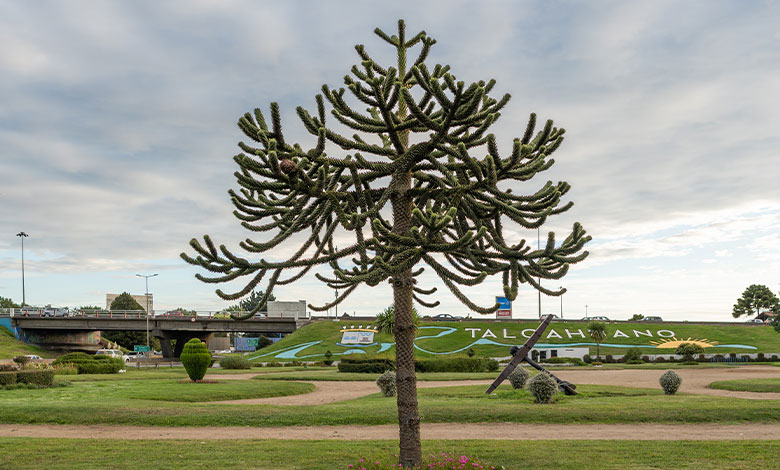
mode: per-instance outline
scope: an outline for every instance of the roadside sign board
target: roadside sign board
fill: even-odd
[[[149,346],[143,345],[134,345],[134,352],[149,352],[150,349]]]
[[[500,304],[496,314],[497,318],[512,318],[511,301],[505,297],[500,297],[496,296],[496,303]]]

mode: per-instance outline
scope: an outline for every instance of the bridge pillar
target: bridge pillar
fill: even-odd
[[[184,331],[168,331],[155,328],[153,331],[153,335],[160,340],[163,357],[172,359],[180,357],[184,344],[193,338],[198,338],[205,342],[212,334],[208,332],[201,332],[203,333]],[[175,340],[175,345],[173,345],[172,340]]]

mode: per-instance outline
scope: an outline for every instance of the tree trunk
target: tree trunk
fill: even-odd
[[[392,278],[395,311],[394,332],[396,343],[396,365],[397,399],[399,430],[399,463],[405,467],[419,466],[422,460],[420,434],[420,423],[417,398],[414,351],[415,328],[412,315],[413,287],[412,269],[410,269]],[[399,233],[407,233],[410,227],[412,203],[406,192],[410,187],[411,175],[397,182],[397,190],[391,199],[393,211],[394,224],[393,231]]]

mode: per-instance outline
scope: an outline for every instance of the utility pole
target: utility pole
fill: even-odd
[[[560,299],[560,316],[562,320],[563,318],[563,294],[561,294]],[[559,289],[562,290],[564,286],[560,286]]]
[[[137,277],[141,277],[145,278],[145,291],[146,313],[146,339],[147,351],[151,358],[151,353],[149,333],[149,296],[148,281],[150,277],[154,277],[158,275],[156,272],[155,274],[147,275],[136,274]]]
[[[29,235],[23,231],[15,235],[21,238],[22,246],[22,279],[23,297],[21,306],[24,307],[26,304],[25,292],[24,271],[24,238],[28,237]]]

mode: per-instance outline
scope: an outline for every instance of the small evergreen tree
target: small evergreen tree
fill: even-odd
[[[186,343],[183,348],[180,359],[191,380],[196,381],[202,380],[205,375],[207,370],[211,364],[211,355],[205,343],[201,342],[199,338],[193,338]]]
[[[20,305],[19,305],[12,301],[12,299],[8,298],[0,297],[0,308],[20,308]]]

